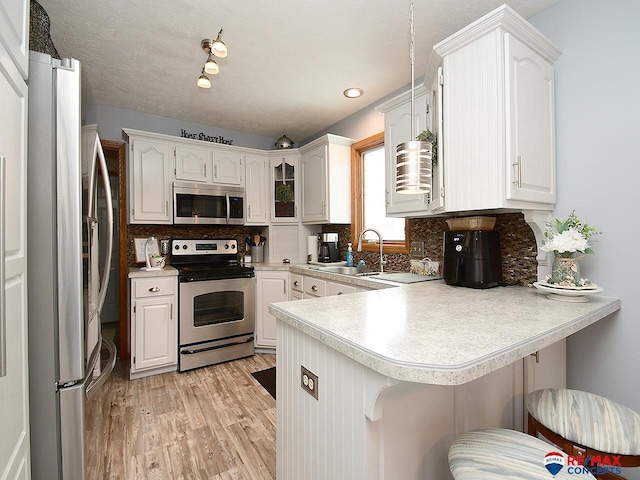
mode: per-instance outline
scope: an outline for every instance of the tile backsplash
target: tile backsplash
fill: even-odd
[[[500,238],[502,259],[503,281],[506,285],[516,284],[525,285],[537,281],[537,263],[536,258],[537,248],[534,233],[525,221],[522,213],[495,214],[496,224],[494,229],[500,233]],[[443,261],[443,233],[449,229],[444,218],[417,218],[410,219],[411,241],[419,241],[424,242],[424,256],[434,261]],[[338,232],[340,241],[340,250],[343,256],[347,248],[347,243],[351,241],[351,225],[324,225],[322,232]],[[408,271],[410,266],[410,256],[405,254],[388,254],[388,270]],[[357,263],[361,258],[369,265],[378,266],[378,254],[370,252],[354,252],[354,259]]]
[[[154,236],[160,240],[165,239],[178,239],[182,238],[197,239],[228,238],[234,238],[238,240],[238,248],[239,252],[245,252],[245,246],[244,239],[256,233],[260,233],[267,228],[265,227],[233,226],[220,225],[222,226],[187,226],[165,225],[127,225],[127,243],[129,247],[127,250],[127,263],[129,266],[136,265],[133,244],[133,238],[143,238]]]
[[[537,281],[536,241],[532,230],[525,221],[522,213],[496,214],[495,230],[500,233],[502,260],[503,280],[506,285],[517,284],[525,285]],[[266,232],[266,227],[228,226],[185,226],[163,225],[127,225],[128,246],[127,259],[128,265],[136,265],[132,239],[153,236],[159,239],[172,238],[236,238],[239,243],[239,252],[245,252],[244,239],[256,233]],[[436,261],[443,261],[443,234],[448,228],[444,218],[418,218],[410,220],[411,240],[424,242],[424,256]],[[322,232],[337,232],[339,236],[341,257],[343,261],[347,250],[347,243],[351,241],[351,225],[328,224],[322,226]],[[387,270],[410,271],[410,256],[405,254],[388,254]],[[361,259],[376,269],[378,265],[378,254],[370,252],[354,252],[355,263]]]

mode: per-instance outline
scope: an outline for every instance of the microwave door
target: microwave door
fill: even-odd
[[[227,195],[227,223],[234,225],[244,225],[244,211],[243,196],[237,195]]]

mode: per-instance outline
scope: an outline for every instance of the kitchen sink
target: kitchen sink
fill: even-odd
[[[339,274],[355,276],[364,276],[377,275],[382,272],[376,271],[372,271],[358,272],[357,267],[337,266],[319,266],[317,267],[313,267],[313,269],[322,272]]]

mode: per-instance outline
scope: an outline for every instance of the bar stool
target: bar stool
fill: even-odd
[[[601,464],[601,473],[595,473],[597,479],[624,479],[616,473],[618,469],[609,467],[640,467],[640,415],[627,407],[595,394],[576,390],[552,388],[534,391],[527,396],[528,424],[529,434],[535,436],[539,433],[567,453],[587,461],[589,468]]]
[[[457,437],[450,448],[448,457],[450,470],[455,480],[515,480],[559,480],[596,479],[587,471],[574,472],[567,469],[567,454],[555,451],[555,447],[539,439],[517,431],[497,428],[499,429],[477,430],[465,433]]]

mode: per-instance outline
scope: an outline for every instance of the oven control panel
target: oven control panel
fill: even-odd
[[[174,239],[171,243],[171,251],[172,255],[194,255],[231,254],[237,253],[237,240],[233,239],[202,239],[194,240]]]

